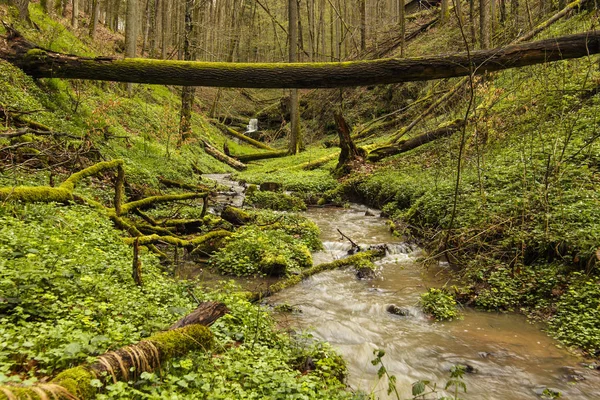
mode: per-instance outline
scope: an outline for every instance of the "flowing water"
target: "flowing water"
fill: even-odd
[[[374,349],[385,349],[383,361],[389,373],[396,376],[401,398],[410,398],[411,384],[420,379],[429,379],[442,388],[448,379],[451,366],[461,364],[473,367],[473,372],[465,375],[468,392],[459,396],[464,399],[537,399],[545,387],[559,390],[565,399],[600,399],[600,372],[581,366],[582,360],[561,348],[536,325],[529,324],[522,315],[465,311],[463,320],[446,323],[433,323],[418,308],[419,296],[429,287],[442,285],[434,271],[425,271],[415,260],[420,254],[418,249],[401,242],[390,234],[382,218],[366,215],[367,207],[355,206],[347,209],[325,208],[311,209],[305,214],[321,227],[325,251],[314,254],[314,262],[319,263],[343,257],[351,246],[348,241],[340,237],[337,228],[358,244],[388,244],[390,250],[385,258],[376,263],[380,266],[378,277],[369,281],[357,280],[352,270],[340,270],[321,273],[270,298],[272,304],[285,303],[299,307],[301,313],[280,315],[280,321],[295,328],[308,330],[315,336],[332,344],[345,358],[349,371],[348,384],[353,388],[375,393],[378,398],[387,399],[387,382],[377,380],[377,368],[371,364]],[[385,309],[390,304],[406,308],[410,315],[402,317],[390,314]],[[227,183],[226,179],[220,178],[219,183]]]

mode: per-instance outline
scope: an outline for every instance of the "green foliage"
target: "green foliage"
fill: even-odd
[[[303,215],[295,213],[278,213],[266,210],[260,211],[252,211],[252,215],[256,218],[256,224],[263,227],[261,229],[275,229],[280,230],[290,235],[299,240],[312,251],[323,250],[323,245],[319,237],[320,233],[319,227],[312,221]]]
[[[147,397],[155,398],[206,399],[288,398],[295,399],[348,399],[352,395],[344,390],[345,386],[338,378],[345,374],[345,363],[326,343],[298,341],[276,331],[270,315],[261,308],[251,304],[230,284],[224,284],[218,292],[197,294],[200,300],[210,299],[225,302],[231,312],[215,322],[211,329],[216,335],[218,355],[207,352],[192,352],[168,362],[160,373],[144,373],[137,382],[109,384],[105,393],[99,394],[98,399],[113,399]],[[317,368],[305,374],[298,370],[301,366],[299,361],[311,356]]]
[[[600,352],[600,278],[586,276],[580,273],[575,273],[571,278],[569,288],[556,304],[556,313],[549,322],[550,330],[556,338],[570,345],[580,346],[589,353],[597,356]]]
[[[142,288],[137,287],[131,278],[131,249],[122,242],[120,235],[103,214],[84,206],[62,207],[50,204],[30,204],[21,206],[5,206],[0,209],[0,292],[3,296],[0,300],[0,381],[6,380],[9,373],[15,372],[26,375],[46,374],[81,363],[90,356],[102,353],[108,348],[135,342],[155,331],[169,325],[182,311],[191,308],[191,303],[184,293],[184,285],[171,281],[162,272],[154,256],[144,255],[142,260],[146,285]]]
[[[251,195],[246,196],[245,204],[251,206],[258,208],[268,209],[278,211],[305,211],[307,207],[303,200],[296,196],[283,193],[267,191],[260,191],[254,190]]]
[[[240,276],[256,275],[267,276],[265,275],[280,276],[299,271],[312,265],[312,259],[309,249],[299,240],[280,230],[262,230],[254,226],[250,226],[242,228],[226,240],[225,246],[217,251],[211,258],[209,263],[222,273]]]
[[[451,321],[454,319],[460,318],[460,314],[457,308],[457,304],[454,298],[443,289],[430,288],[427,292],[421,295],[421,305],[425,313],[430,315],[437,321],[443,321],[447,320]]]

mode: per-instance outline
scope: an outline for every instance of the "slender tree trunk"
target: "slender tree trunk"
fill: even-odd
[[[96,33],[100,10],[100,0],[93,0],[92,5],[92,11],[89,34],[92,39],[94,38]]]
[[[470,27],[471,41],[474,48],[477,42],[476,25],[475,20],[476,22],[475,13],[475,0],[469,0],[469,19]]]
[[[480,37],[481,41],[480,45],[482,49],[488,49],[490,46],[490,5],[489,0],[480,0]]]
[[[399,21],[400,39],[400,54],[403,58],[405,54],[405,33],[406,29],[405,6],[405,0],[398,0],[398,9],[399,13],[398,17]]]
[[[186,141],[191,137],[192,131],[191,122],[193,105],[195,93],[195,86],[184,86],[182,92],[182,103],[180,121],[180,137],[179,144]],[[186,0],[185,5],[185,23],[183,49],[184,61],[190,61],[194,60],[194,50],[192,42],[193,38],[193,23],[192,19],[195,0]]]
[[[366,0],[359,0],[360,21],[361,37],[361,51],[363,54],[365,53],[367,48],[366,43],[367,28],[366,15]],[[403,2],[403,0],[399,1]]]
[[[79,0],[72,0],[72,16],[71,20],[72,26],[75,29],[79,28],[78,27],[79,9]]]
[[[162,43],[161,48],[162,52],[161,59],[167,59],[168,53],[170,33],[171,33],[170,17],[171,9],[171,1],[167,0],[163,0],[162,7],[163,7],[162,14]]]
[[[290,129],[291,127],[289,148],[290,154],[295,154],[300,150],[302,143],[300,125],[298,90],[293,88],[290,93]],[[289,0],[289,24],[288,28],[289,38],[289,62],[293,63],[297,62],[298,41],[298,5],[297,0]]]
[[[441,11],[440,20],[442,24],[444,24],[449,21],[450,13],[449,0],[441,0]]]
[[[128,58],[135,58],[137,51],[137,32],[138,28],[137,15],[137,8],[138,0],[127,0],[126,22],[125,47],[125,56]],[[132,88],[132,84],[128,82],[127,87],[128,92],[131,96]]]

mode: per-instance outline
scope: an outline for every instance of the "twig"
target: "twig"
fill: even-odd
[[[346,239],[351,243],[352,247],[352,249],[356,249],[359,251],[361,250],[359,245],[354,242],[353,240],[343,233],[338,229],[337,228],[338,234],[339,232],[341,236]]]

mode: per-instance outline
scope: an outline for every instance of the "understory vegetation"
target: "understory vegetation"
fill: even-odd
[[[277,108],[270,124],[286,123],[280,91],[200,92],[191,119],[192,134],[183,141],[179,132],[181,88],[134,84],[130,94],[124,83],[32,78],[0,59],[0,226],[0,388],[43,387],[63,370],[95,361],[98,355],[141,341],[170,326],[205,301],[223,302],[230,310],[210,327],[216,346],[171,359],[153,371],[145,371],[133,380],[120,382],[108,376],[91,381],[101,399],[149,398],[206,399],[258,398],[315,399],[373,398],[347,389],[345,362],[331,346],[304,333],[281,330],[267,309],[256,302],[262,295],[230,281],[232,277],[280,279],[278,290],[296,284],[323,265],[313,266],[312,253],[323,249],[317,225],[301,214],[310,206],[341,206],[356,201],[381,209],[394,233],[427,249],[424,265],[446,261],[443,274],[453,286],[430,288],[421,297],[421,308],[437,321],[461,319],[460,306],[500,312],[520,312],[545,323],[548,332],[560,342],[593,357],[600,357],[600,80],[597,56],[486,74],[467,82],[450,101],[429,114],[405,139],[429,132],[450,121],[465,120],[465,129],[376,163],[357,162],[346,176],[335,175],[340,149],[332,112],[340,109],[353,129],[354,141],[365,153],[392,140],[435,99],[453,88],[458,79],[336,90],[306,91],[301,98],[306,149],[297,155],[252,161],[238,170],[210,155],[208,145],[239,156],[261,153],[249,143],[232,138],[218,128],[222,121],[245,120]],[[94,41],[47,16],[40,4],[30,4],[31,27],[17,20],[15,10],[0,4],[0,18],[9,20],[32,41],[55,51],[90,56],[102,55],[123,37],[107,29]],[[104,171],[80,180],[64,202],[11,201],[17,187],[57,190],[75,172],[112,159],[124,170]],[[458,24],[449,22],[418,34],[405,50],[412,55],[464,49]],[[581,10],[538,35],[550,38],[598,26],[598,11]],[[229,206],[234,195],[205,175],[226,173],[248,185],[243,209]],[[194,276],[184,280],[180,270],[190,266],[219,275],[219,281],[206,285]],[[266,130],[262,137],[270,146],[287,149],[284,128]],[[451,382],[456,397],[464,388],[462,369],[452,369]],[[357,269],[375,269],[371,253],[353,263]],[[429,381],[419,381],[413,394],[417,399],[430,389]],[[381,359],[385,353],[377,349],[374,363],[392,384]],[[245,113],[232,110],[220,96],[235,98]],[[275,183],[278,191],[258,190],[260,183]],[[135,202],[158,198],[162,202],[141,204]],[[0,389],[0,399],[12,398]]]

